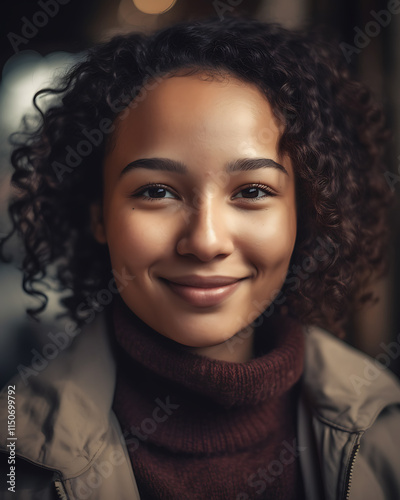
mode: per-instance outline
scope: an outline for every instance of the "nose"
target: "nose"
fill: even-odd
[[[184,227],[178,239],[176,248],[179,255],[192,255],[204,262],[208,262],[218,256],[226,256],[232,253],[234,249],[234,244],[233,235],[228,222],[226,212],[226,207],[221,206],[222,202],[218,197],[211,195],[203,196],[197,207],[190,207],[188,217],[185,218]]]

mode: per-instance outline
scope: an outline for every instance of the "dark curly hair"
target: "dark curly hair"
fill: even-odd
[[[88,136],[99,130],[101,122],[109,127],[140,92],[151,93],[149,82],[185,70],[189,73],[205,71],[212,75],[228,73],[244,81],[253,83],[263,92],[284,128],[278,149],[291,158],[295,172],[298,208],[298,232],[288,276],[276,302],[277,308],[298,318],[304,323],[320,324],[336,332],[354,304],[372,299],[365,286],[371,276],[384,272],[386,259],[387,229],[387,209],[392,195],[384,178],[382,158],[387,136],[382,111],[373,101],[369,89],[351,78],[338,45],[330,44],[310,33],[286,30],[280,26],[245,18],[230,17],[222,21],[215,18],[181,23],[149,35],[138,33],[117,36],[90,49],[83,60],[70,69],[57,88],[42,90],[35,95],[35,104],[41,115],[41,124],[16,144],[12,156],[13,173],[12,182],[18,191],[9,207],[13,228],[1,244],[1,254],[4,261],[4,242],[17,232],[24,242],[23,287],[26,292],[41,299],[41,306],[28,312],[34,317],[46,307],[47,295],[36,286],[47,279],[52,268],[60,289],[72,292],[61,300],[71,317],[79,321],[78,306],[94,294],[110,280],[111,266],[107,247],[96,242],[91,232],[89,205],[102,197],[102,160],[114,136],[104,133],[100,144],[89,146]],[[37,101],[42,95],[53,96],[54,101],[42,112]],[[321,249],[327,249],[324,260],[316,257]],[[300,277],[293,270],[302,268]],[[71,162],[66,163],[68,152]]]

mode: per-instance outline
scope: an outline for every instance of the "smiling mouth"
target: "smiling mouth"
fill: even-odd
[[[214,279],[214,284],[210,283],[211,280],[204,281],[199,280],[195,286],[191,284],[184,284],[171,281],[165,278],[160,278],[161,281],[166,284],[169,290],[188,303],[197,307],[209,307],[217,305],[232,295],[240,285],[240,283],[247,278],[235,278],[225,279],[225,283],[226,284],[219,284],[224,281],[224,280],[218,279]],[[194,280],[184,280],[194,282],[197,280],[193,279]]]

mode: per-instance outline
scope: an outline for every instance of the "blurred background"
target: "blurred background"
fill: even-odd
[[[400,0],[354,0],[87,0],[15,0],[4,4],[0,30],[0,62],[2,69],[0,90],[0,237],[6,234],[10,226],[7,214],[7,203],[10,193],[9,183],[12,170],[9,160],[10,146],[7,137],[19,127],[23,114],[33,112],[32,97],[37,90],[51,83],[55,75],[63,71],[76,60],[88,46],[118,33],[133,31],[147,32],[183,20],[214,16],[223,17],[231,13],[254,17],[261,20],[278,22],[289,28],[298,28],[318,24],[338,40],[356,77],[367,83],[385,107],[389,127],[393,130],[393,138],[387,156],[387,180],[396,194],[396,205],[392,213],[390,256],[391,268],[387,277],[376,284],[375,289],[381,300],[355,313],[349,326],[348,342],[383,361],[400,376],[400,267],[398,259],[400,242]],[[25,312],[26,307],[33,305],[21,288],[21,274],[18,269],[23,252],[16,240],[7,249],[14,258],[13,265],[0,264],[0,385],[2,386],[19,366],[28,366],[36,352],[40,353],[48,338],[49,332],[57,333],[63,327],[53,319],[58,310],[58,297],[53,296],[40,324],[29,318]]]

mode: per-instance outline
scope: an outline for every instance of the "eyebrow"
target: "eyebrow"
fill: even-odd
[[[120,177],[137,168],[143,168],[151,170],[158,170],[182,174],[188,173],[188,169],[185,164],[179,161],[166,158],[159,158],[144,158],[133,161],[124,167],[120,174]],[[228,162],[225,166],[226,172],[230,173],[242,171],[249,171],[264,168],[274,168],[289,176],[288,171],[281,165],[271,159],[265,158],[241,158]]]

